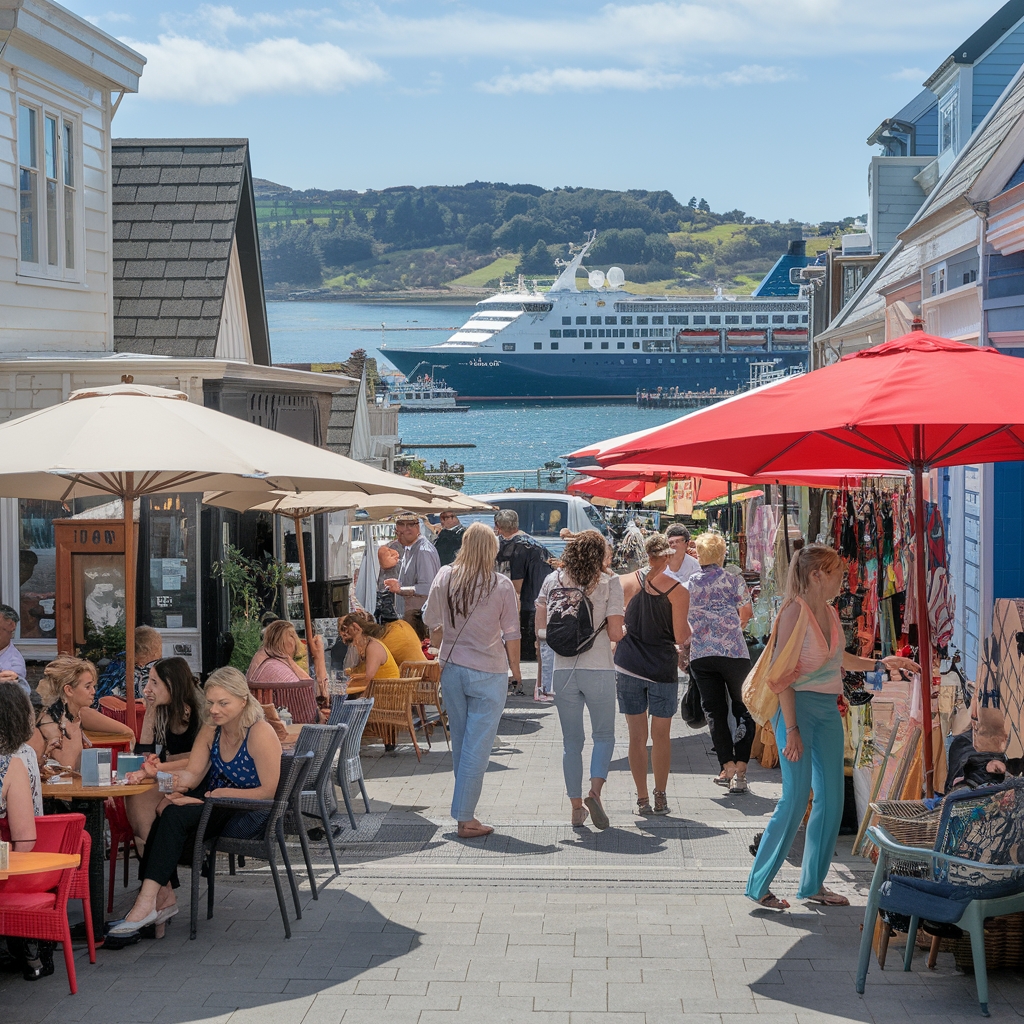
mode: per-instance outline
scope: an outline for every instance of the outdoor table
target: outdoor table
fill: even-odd
[[[46,783],[42,784],[42,795],[46,798],[70,801],[73,811],[84,813],[86,820],[85,828],[92,840],[89,868],[89,889],[94,932],[97,943],[101,943],[104,933],[104,909],[105,905],[104,878],[104,803],[107,798],[131,796],[150,791],[156,787],[156,782],[148,782],[137,785],[114,784],[107,786],[83,786],[78,776],[69,784],[58,784]]]
[[[9,865],[6,871],[0,869],[0,881],[13,876],[33,874],[78,867],[80,862],[80,856],[76,854],[64,854],[44,852],[17,852],[11,851],[9,855]]]

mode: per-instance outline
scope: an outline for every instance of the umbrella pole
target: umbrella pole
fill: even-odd
[[[300,568],[300,577],[305,627],[308,665],[311,677],[316,681],[311,642],[313,634],[308,588],[307,573],[302,530],[302,516],[294,516],[294,521],[296,536],[298,557]]]
[[[126,487],[122,498],[125,539],[124,543],[125,557],[125,630],[126,636],[125,677],[126,725],[138,736],[134,675],[135,665],[134,635],[136,614],[135,603],[136,582],[135,577],[136,564],[134,538],[133,505],[134,474],[130,471],[126,475]]]
[[[927,552],[924,521],[923,466],[918,460],[913,467],[914,476],[915,520],[915,561],[918,596],[918,619],[919,661],[922,669],[921,680],[923,752],[926,797],[930,798],[934,795],[933,784],[934,769],[932,739],[931,689],[932,681],[932,656],[927,587]],[[919,440],[920,427],[915,427],[915,440]]]

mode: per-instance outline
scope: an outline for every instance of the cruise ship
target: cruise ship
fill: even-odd
[[[520,287],[480,301],[468,321],[443,343],[418,347],[380,347],[381,354],[410,380],[443,365],[446,383],[458,392],[460,400],[633,399],[638,391],[677,387],[684,392],[737,391],[749,385],[752,364],[773,363],[781,374],[808,367],[808,301],[797,296],[764,294],[766,282],[781,269],[785,255],[751,296],[676,297],[644,296],[623,291],[624,275],[618,267],[590,272],[587,291],[577,288],[576,277],[597,235],[593,234],[565,266],[547,293]],[[785,291],[793,292],[786,272]]]

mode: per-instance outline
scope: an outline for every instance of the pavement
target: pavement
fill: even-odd
[[[851,908],[825,908],[798,902],[782,916],[757,908],[742,895],[750,860],[748,845],[769,817],[780,790],[779,773],[751,764],[749,794],[731,796],[710,781],[717,770],[707,733],[674,720],[670,815],[652,819],[633,816],[634,793],[625,758],[625,722],[616,723],[619,740],[604,798],[613,827],[572,829],[561,777],[561,735],[554,707],[512,697],[505,710],[478,814],[497,829],[487,840],[459,840],[448,814],[453,785],[449,752],[439,734],[419,762],[409,744],[388,755],[378,746],[364,746],[363,760],[372,807],[351,831],[343,811],[338,817],[341,873],[335,876],[326,843],[313,844],[319,898],[313,901],[304,871],[297,870],[303,913],[287,941],[266,865],[251,861],[232,878],[220,864],[214,919],[200,918],[198,938],[188,940],[188,870],[182,870],[182,911],[159,941],[146,940],[118,951],[99,949],[96,965],[76,946],[79,994],[70,996],[59,951],[55,975],[32,984],[13,974],[0,975],[0,1024],[191,1022],[246,1024],[628,1024],[830,1024],[834,1022],[974,1022],[980,1016],[972,977],[957,972],[951,954],[941,953],[936,971],[926,970],[923,950],[910,973],[902,972],[902,950],[894,943],[884,973],[872,959],[865,996],[855,994],[854,973],[871,863],[852,854],[844,837],[827,884],[851,897]],[[992,1020],[1017,1021],[1024,1012],[1024,978],[1017,972],[990,972]],[[774,889],[792,900],[799,870],[799,840]],[[132,904],[132,888],[116,888],[116,909],[123,913]]]

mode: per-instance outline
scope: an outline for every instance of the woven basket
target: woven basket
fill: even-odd
[[[882,827],[899,843],[903,845],[932,849],[936,840],[941,814],[941,806],[929,809],[922,800],[892,800],[888,801],[871,802],[870,806],[877,816],[876,823]],[[911,870],[895,870],[897,874],[920,874],[921,865],[913,864]],[[878,855],[877,848],[866,842],[869,847],[868,857],[877,863]]]
[[[1003,968],[1019,969],[1024,967],[1024,912],[1021,912],[985,920],[985,937],[986,967],[988,971]],[[970,937],[966,932],[963,937],[953,941],[952,948],[958,968],[969,973],[973,972],[973,961]]]

